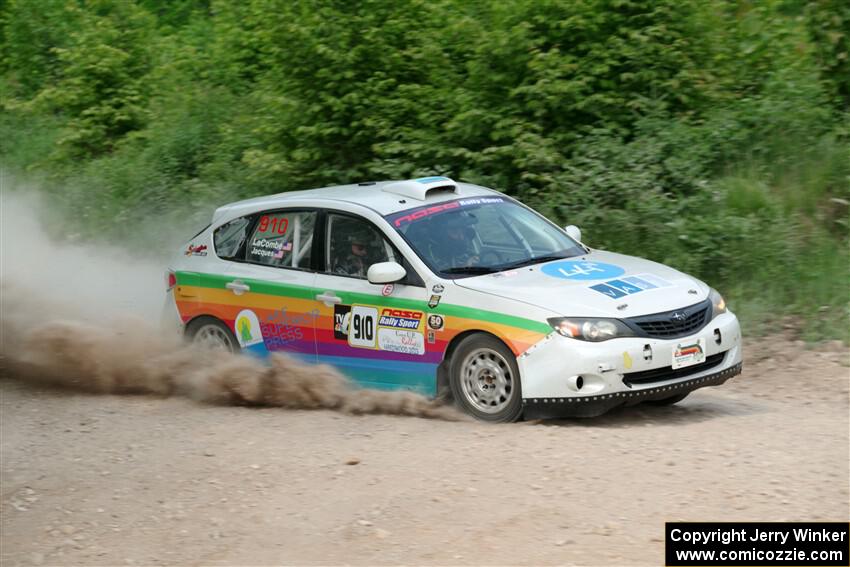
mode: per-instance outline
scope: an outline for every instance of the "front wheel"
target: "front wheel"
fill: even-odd
[[[235,337],[228,327],[221,321],[212,317],[205,316],[192,320],[187,327],[185,334],[188,340],[194,345],[207,349],[224,351],[235,353],[240,351],[240,347]]]
[[[494,337],[483,334],[475,334],[464,338],[457,347],[451,358],[449,373],[450,385],[454,399],[462,409],[479,420],[493,422],[513,422],[520,418],[522,411],[522,396],[520,378],[516,359],[511,351],[500,341]]]

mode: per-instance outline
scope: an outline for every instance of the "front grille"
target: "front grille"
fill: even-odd
[[[623,381],[627,386],[640,385],[656,382],[685,377],[714,367],[722,363],[726,352],[707,356],[704,362],[692,366],[676,369],[675,370],[670,366],[655,369],[624,374]]]
[[[668,339],[682,337],[692,334],[704,327],[710,317],[712,306],[708,299],[700,303],[684,308],[667,312],[632,318],[625,320],[630,324],[637,327],[646,337]]]

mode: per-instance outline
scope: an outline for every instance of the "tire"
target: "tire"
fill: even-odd
[[[461,340],[451,357],[449,369],[449,379],[452,395],[457,405],[467,413],[482,421],[493,422],[513,422],[518,420],[522,413],[522,396],[520,376],[515,356],[501,341],[492,336],[479,333],[471,335]]]
[[[684,393],[675,395],[667,398],[656,400],[650,400],[643,402],[649,405],[660,406],[666,406],[673,405],[681,401],[687,397],[690,392],[686,392]]]
[[[207,316],[202,316],[193,320],[188,324],[185,332],[185,336],[193,345],[214,350],[221,350],[233,353],[239,353],[241,348],[236,338],[231,330],[221,321],[215,318]]]

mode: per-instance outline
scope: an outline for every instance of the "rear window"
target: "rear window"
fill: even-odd
[[[213,236],[215,251],[220,258],[227,259],[233,259],[238,255],[246,238],[248,229],[251,223],[251,217],[242,217],[229,222],[216,229]]]

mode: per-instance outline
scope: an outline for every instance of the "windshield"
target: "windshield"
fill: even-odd
[[[561,230],[534,212],[503,197],[482,197],[461,199],[405,210],[385,217],[432,270],[444,277],[453,278],[498,272],[509,269],[584,254],[584,249]]]

